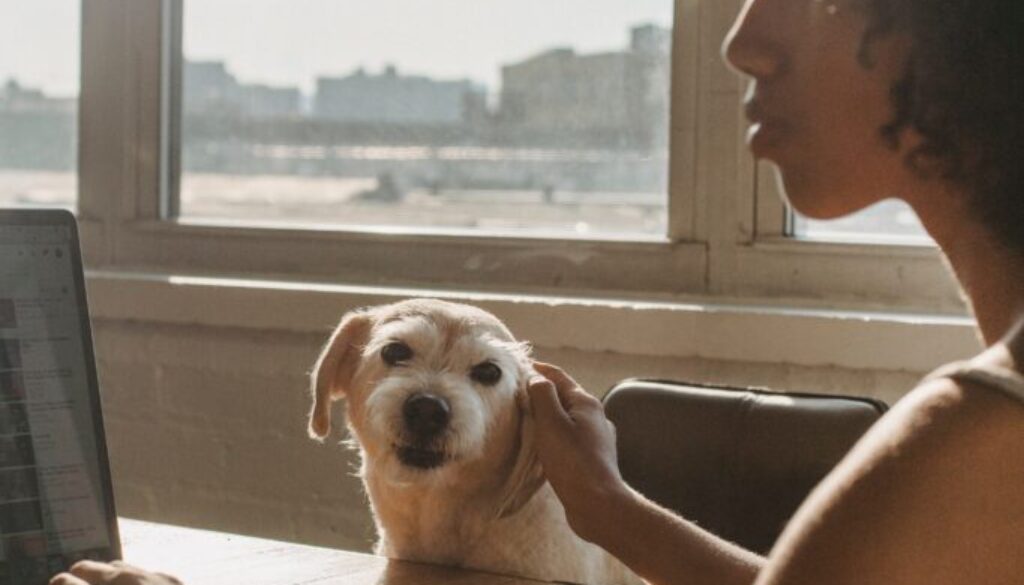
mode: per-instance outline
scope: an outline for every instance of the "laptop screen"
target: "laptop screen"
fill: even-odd
[[[64,211],[0,211],[0,561],[0,585],[31,585],[43,582],[78,558],[110,559],[119,555],[93,353],[77,237],[73,217]]]

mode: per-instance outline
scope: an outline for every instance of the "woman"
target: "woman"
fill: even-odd
[[[557,368],[539,367],[546,378],[529,387],[540,428],[538,440],[546,473],[564,503],[574,530],[611,551],[652,583],[721,584],[859,583],[920,584],[1024,583],[1024,339],[1024,144],[1024,3],[1012,0],[748,0],[725,44],[725,59],[752,80],[746,106],[752,125],[747,139],[755,155],[775,162],[790,202],[800,212],[822,220],[852,213],[891,195],[907,201],[943,250],[969,298],[988,350],[967,365],[940,372],[910,393],[869,434],[805,502],[767,560],[737,548],[654,506],[624,486],[616,468],[613,436],[598,404]]]
[[[571,524],[580,535],[608,549],[652,583],[725,584],[887,583],[940,585],[946,583],[1021,583],[1024,568],[1024,338],[1024,163],[1024,6],[1017,0],[748,0],[725,44],[725,59],[752,80],[747,102],[750,148],[757,157],[774,161],[792,207],[811,217],[825,219],[852,213],[891,195],[907,201],[944,252],[968,296],[988,349],[974,360],[922,383],[884,417],[803,505],[767,559],[723,541],[646,500],[623,483],[616,464],[614,434],[598,403],[558,368],[541,364],[529,388],[538,420],[538,443],[546,474],[565,506]],[[166,578],[123,566],[87,563],[53,579],[57,585],[112,582],[163,585]]]

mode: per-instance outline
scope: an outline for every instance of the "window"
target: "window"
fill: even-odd
[[[666,229],[669,78],[672,0],[558,0],[494,0],[480,7],[467,0],[390,0],[353,6],[328,0],[307,0],[299,11],[283,0],[191,2],[184,4],[183,120],[180,213],[183,218],[468,229],[489,233],[529,231],[586,234],[664,234]],[[225,29],[224,24],[243,12],[247,25]]]
[[[911,208],[902,201],[893,200],[882,202],[846,218],[827,221],[811,220],[792,213],[791,228],[793,237],[813,240],[854,241],[879,244],[892,243],[899,243],[911,245],[934,245]]]
[[[743,145],[742,82],[720,62],[719,47],[741,4],[740,0],[634,1],[510,3],[507,9],[459,0],[418,3],[286,3],[229,1],[125,0],[88,4],[83,35],[82,148],[80,213],[96,264],[150,271],[405,287],[650,299],[713,298],[739,302],[963,312],[963,305],[934,248],[819,238],[823,226],[793,222],[765,168],[754,163]],[[611,132],[587,134],[601,115],[577,106],[565,109],[567,119],[532,123],[532,103],[585,105],[604,78],[581,67],[591,58],[622,73],[636,52],[657,53],[656,79],[636,83],[646,97],[667,91],[666,103],[655,108],[628,91],[602,105],[613,112],[648,107],[637,130],[624,133],[609,113]],[[463,13],[471,13],[508,52],[486,50],[456,23]],[[364,34],[343,27],[360,22],[377,52],[335,49],[327,37]],[[476,66],[438,57],[435,51],[480,54]],[[274,32],[269,22],[292,12],[298,29]],[[549,83],[548,66],[580,81],[574,85]],[[423,40],[414,29],[424,23],[440,38]],[[555,136],[540,131],[548,122],[566,124]]]
[[[77,0],[39,0],[32,2],[6,2],[0,5],[0,206],[57,206],[74,209],[76,204],[77,126],[77,110],[80,15]]]

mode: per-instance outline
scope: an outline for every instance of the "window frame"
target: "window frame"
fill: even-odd
[[[668,232],[662,237],[609,240],[464,234],[418,229],[332,229],[314,226],[290,227],[177,220],[173,194],[179,177],[180,101],[182,0],[83,0],[79,159],[79,213],[86,259],[91,267],[110,270],[211,275],[474,291],[479,290],[593,297],[679,298],[710,297],[757,301],[880,307],[957,314],[964,312],[956,289],[933,248],[804,242],[785,237],[782,220],[786,210],[745,148],[741,99],[745,83],[722,64],[720,43],[741,5],[741,0],[675,0],[669,143]]]

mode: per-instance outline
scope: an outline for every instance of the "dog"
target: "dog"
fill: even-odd
[[[309,436],[322,441],[330,433],[332,401],[345,399],[348,429],[361,456],[360,476],[367,491],[379,538],[374,552],[389,558],[448,565],[543,580],[600,585],[631,585],[643,582],[610,554],[576,536],[568,525],[562,505],[544,477],[533,442],[532,420],[526,386],[533,372],[529,345],[517,341],[498,318],[476,307],[430,299],[416,299],[346,313],[328,341],[311,372],[312,408],[309,417]]]

